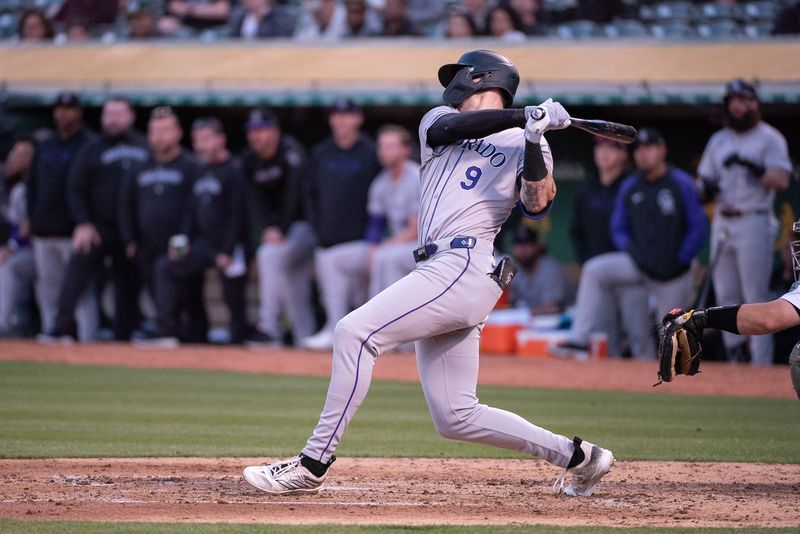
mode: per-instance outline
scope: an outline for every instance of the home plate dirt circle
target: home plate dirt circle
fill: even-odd
[[[672,462],[619,462],[589,498],[579,499],[553,495],[551,487],[560,471],[542,461],[520,460],[385,458],[342,458],[337,461],[325,489],[316,495],[272,497],[246,485],[241,476],[242,467],[268,459],[230,458],[153,458],[107,459],[78,459],[0,460],[0,517],[14,519],[173,522],[218,522],[296,524],[524,524],[699,527],[787,527],[800,525],[797,503],[800,498],[800,465]]]

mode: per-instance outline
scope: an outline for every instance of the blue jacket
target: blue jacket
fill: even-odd
[[[653,181],[647,181],[638,171],[624,180],[617,196],[611,219],[611,230],[613,241],[618,248],[629,253],[639,269],[652,278],[658,280],[669,280],[686,272],[694,258],[708,237],[708,222],[697,191],[689,175],[677,168],[669,167],[666,174]]]

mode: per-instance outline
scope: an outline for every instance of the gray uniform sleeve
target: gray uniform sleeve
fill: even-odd
[[[451,113],[458,113],[457,109],[447,106],[439,106],[431,110],[424,115],[420,123],[419,131],[420,145],[420,153],[421,161],[423,165],[430,159],[436,155],[431,147],[427,144],[427,132],[433,123],[442,116]]]
[[[704,178],[716,181],[719,179],[719,170],[717,167],[715,155],[717,135],[715,133],[709,140],[704,150],[699,164],[697,170],[697,175]]]
[[[792,165],[789,157],[787,143],[785,137],[776,130],[770,131],[770,141],[766,144],[764,156],[764,166],[767,168],[773,168],[783,170],[789,172],[792,170]]]

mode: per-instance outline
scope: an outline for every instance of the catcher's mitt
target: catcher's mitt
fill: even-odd
[[[700,342],[704,326],[707,321],[704,310],[692,310],[685,312],[680,308],[675,308],[664,316],[658,330],[658,349],[659,367],[658,376],[659,380],[654,386],[659,385],[663,382],[670,382],[677,374],[693,375],[699,372],[702,350]]]

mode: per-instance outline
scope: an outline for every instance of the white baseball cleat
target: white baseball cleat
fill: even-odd
[[[615,461],[612,452],[575,437],[576,444],[583,450],[585,456],[584,461],[572,468],[567,468],[556,481],[553,488],[557,494],[562,492],[566,495],[574,497],[587,497],[591,495],[595,487],[602,477],[610,471]],[[565,487],[565,480],[568,472],[572,474],[572,482]]]
[[[276,494],[315,493],[322,489],[326,475],[319,477],[314,476],[308,469],[301,464],[301,455],[293,458],[273,464],[246,467],[243,472],[244,479],[254,487],[270,494]]]

